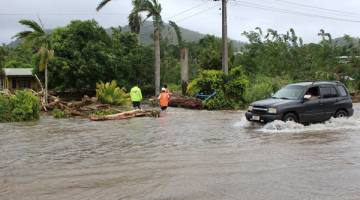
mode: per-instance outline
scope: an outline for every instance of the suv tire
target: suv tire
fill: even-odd
[[[298,117],[293,113],[286,113],[288,114],[284,115],[283,120],[284,122],[293,121],[291,122],[296,122],[297,124],[298,120]]]
[[[338,110],[334,116],[336,118],[343,118],[348,116],[347,112],[343,110]]]

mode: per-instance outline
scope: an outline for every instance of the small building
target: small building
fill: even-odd
[[[4,69],[0,69],[0,90],[7,89],[11,91],[22,89],[33,89],[34,91],[38,91],[41,89],[37,81],[32,72],[33,68],[2,68]]]

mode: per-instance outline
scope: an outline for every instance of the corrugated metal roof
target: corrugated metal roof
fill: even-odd
[[[30,68],[3,68],[4,74],[6,76],[33,76],[32,71],[34,69]]]

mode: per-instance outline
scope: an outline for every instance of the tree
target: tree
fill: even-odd
[[[24,31],[20,32],[13,37],[15,38],[22,39],[27,43],[32,45],[37,49],[39,57],[40,57],[39,66],[40,71],[46,70],[45,71],[45,90],[44,92],[45,102],[46,106],[48,102],[48,64],[50,60],[54,57],[54,51],[52,48],[51,43],[49,38],[49,34],[46,33],[40,21],[41,26],[37,22],[30,20],[20,20],[19,23],[31,29],[31,30]]]
[[[4,46],[5,54],[3,66],[5,68],[33,68],[33,67],[35,63],[34,60],[38,56],[34,55],[34,51],[33,47],[26,44],[20,44],[14,47]]]
[[[131,12],[128,17],[129,25],[131,32],[138,34],[140,33],[140,28],[142,24],[142,18],[140,14],[139,13]],[[99,11],[107,4],[112,0],[102,0],[98,6],[97,6],[96,10]],[[142,2],[140,1],[133,0],[132,3],[134,8],[139,7],[139,4]]]
[[[140,80],[143,93],[147,94],[153,94],[153,66],[154,60],[151,47],[142,45],[138,43],[136,34],[129,32],[124,32],[119,28],[111,28],[111,35],[107,34],[106,30],[93,20],[79,21],[81,20],[75,20],[65,27],[54,29],[51,34],[51,42],[56,53],[56,57],[49,63],[53,66],[49,69],[49,87],[57,91],[68,91],[86,93],[90,94],[94,92],[97,82],[109,82],[115,79],[118,84],[125,88],[130,89],[132,85]]]
[[[8,53],[5,45],[1,45],[0,48],[0,69],[4,67],[5,61],[7,57],[7,55]]]
[[[92,20],[82,21],[76,20],[71,22],[68,26],[62,28],[58,28],[52,31],[51,40],[53,47],[57,54],[57,59],[52,60],[51,64],[56,67],[48,71],[53,80],[49,84],[57,90],[64,91],[64,90],[77,91],[86,91],[95,90],[96,82],[114,80],[116,75],[113,70],[115,57],[113,51],[111,38],[102,27],[100,27],[96,21]]]
[[[172,21],[169,21],[169,25],[173,28],[176,34],[177,39],[178,43],[178,47],[180,51],[180,55],[181,71],[181,78],[182,94],[185,95],[186,93],[187,88],[188,84],[188,49],[185,47],[184,42],[182,38],[182,34],[180,29],[176,23]]]
[[[133,0],[133,5],[137,7],[134,7],[132,13],[129,15],[133,14],[138,15],[143,12],[147,13],[146,18],[150,18],[151,17],[153,21],[154,31],[154,36],[155,56],[155,95],[158,95],[160,91],[160,70],[161,66],[160,49],[160,37],[161,27],[163,23],[162,20],[161,13],[162,9],[161,4],[157,1],[159,0]]]
[[[162,23],[161,13],[162,9],[161,4],[156,0],[132,0],[133,9],[128,18],[129,20],[129,25],[132,31],[139,33],[141,24],[142,24],[141,13],[143,12],[147,13],[145,20],[150,17],[153,19],[154,33],[155,58],[155,95],[158,95],[160,91],[160,70],[161,66],[160,49],[160,34]],[[97,11],[103,8],[103,7],[112,0],[102,0],[98,6]]]

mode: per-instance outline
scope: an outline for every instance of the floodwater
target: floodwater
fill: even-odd
[[[192,199],[214,200],[225,199],[274,200],[333,199],[360,200],[360,114],[360,105],[356,104],[356,116],[349,119],[333,119],[326,123],[306,126],[291,123],[275,122],[262,126],[249,124],[243,117],[243,112],[222,111],[218,112],[170,109],[159,118],[140,118],[122,121],[93,122],[83,119],[70,119],[56,120],[50,117],[43,117],[39,122],[7,124],[0,124],[0,199],[50,200],[57,199],[65,200],[94,199],[108,200],[133,199],[165,200]]]

